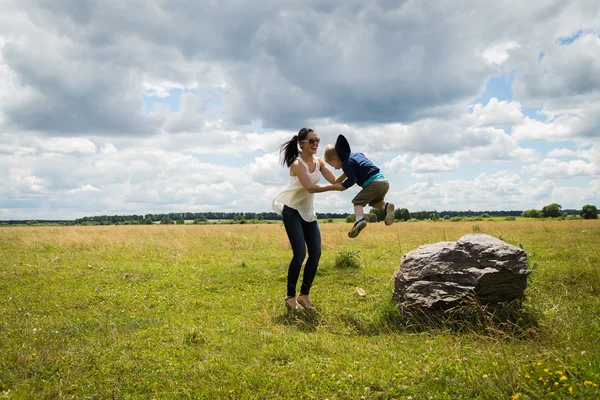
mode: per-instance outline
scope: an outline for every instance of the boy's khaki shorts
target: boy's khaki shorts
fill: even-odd
[[[368,205],[372,206],[377,203],[384,200],[385,196],[389,189],[389,183],[387,179],[376,179],[370,183],[364,188],[354,197],[352,201],[353,205],[364,206]]]

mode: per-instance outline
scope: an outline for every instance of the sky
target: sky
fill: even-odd
[[[354,151],[366,154],[390,180],[388,200],[413,212],[424,210],[524,210],[557,203],[565,209],[579,209],[588,203],[600,207],[600,3],[596,0],[505,0],[501,1],[385,0],[258,0],[251,2],[240,0],[0,0],[0,165],[0,219],[69,219],[99,215],[218,211],[270,212],[272,197],[288,183],[289,171],[281,165],[277,148],[304,127],[314,128],[322,139],[319,154],[342,133],[347,137]],[[351,200],[361,188],[354,186],[346,191],[315,194],[316,212],[352,212]]]

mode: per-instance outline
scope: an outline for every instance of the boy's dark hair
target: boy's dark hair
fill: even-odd
[[[292,166],[291,165],[299,155],[298,145],[299,141],[305,140],[306,136],[315,130],[306,127],[299,130],[298,134],[296,135],[290,140],[282,144],[279,148],[281,159],[282,165],[286,165],[288,167]]]

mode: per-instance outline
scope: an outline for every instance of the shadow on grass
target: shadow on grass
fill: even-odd
[[[294,326],[304,332],[316,332],[317,330],[323,323],[322,314],[317,310],[309,310],[301,307],[295,311],[290,310],[278,316],[273,318],[273,323],[283,325]]]
[[[394,333],[407,332],[418,333],[443,330],[458,333],[474,333],[501,339],[514,339],[527,340],[536,336],[538,324],[535,314],[523,307],[522,301],[516,301],[497,304],[493,306],[480,304],[475,299],[471,299],[458,306],[442,310],[427,310],[422,308],[405,306],[398,308],[391,300],[377,305],[376,311],[367,312],[346,313],[340,316],[343,322],[352,328],[358,334],[370,336],[385,333]]]

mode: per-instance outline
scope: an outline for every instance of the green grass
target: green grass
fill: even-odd
[[[68,227],[25,227],[0,229],[0,398],[247,398],[386,399],[390,398],[437,399],[480,399],[599,398],[600,372],[600,221],[541,221],[519,220],[382,225],[372,223],[357,239],[347,239],[348,223],[322,224],[323,254],[311,296],[319,311],[288,313],[284,306],[286,273],[291,251],[282,225],[179,225]],[[402,255],[420,245],[459,237],[472,232],[475,224],[478,232],[491,234],[528,251],[532,272],[523,307],[538,323],[524,336],[502,328],[456,330],[454,326],[415,326],[398,312],[391,301],[394,275]],[[356,255],[357,264],[350,268],[335,263],[340,258]],[[367,297],[354,297],[356,286],[366,290]]]

